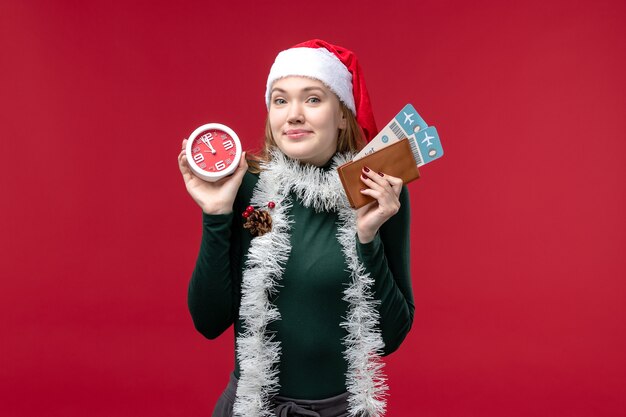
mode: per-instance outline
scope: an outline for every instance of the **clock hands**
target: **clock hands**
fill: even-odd
[[[216,154],[216,151],[211,144],[211,140],[213,140],[213,136],[212,133],[208,133],[200,137],[201,141],[207,146],[210,148],[212,154]]]

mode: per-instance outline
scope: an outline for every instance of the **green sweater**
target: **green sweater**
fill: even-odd
[[[291,225],[291,250],[277,294],[272,298],[281,315],[281,319],[271,323],[268,329],[281,344],[281,361],[279,367],[280,395],[293,398],[314,400],[338,395],[346,391],[345,373],[347,369],[342,341],[347,332],[340,325],[346,315],[348,304],[342,298],[350,279],[339,242],[336,237],[338,216],[335,212],[317,212],[312,208],[303,207],[297,197],[292,194]],[[221,215],[203,215],[203,234],[198,258],[189,284],[188,304],[196,329],[208,339],[216,338],[234,323],[237,336],[242,330],[238,314],[242,273],[252,237],[248,230],[244,229],[241,214],[248,205],[259,176],[246,172],[234,204],[233,213]],[[372,242],[365,244],[357,243],[357,253],[366,270],[375,278],[374,297],[379,300],[380,328],[385,346],[384,355],[390,354],[398,348],[412,325],[414,309],[410,272],[409,227],[410,215],[408,190],[404,186],[400,196],[401,210],[383,225]],[[235,376],[239,377],[239,363],[236,357]]]

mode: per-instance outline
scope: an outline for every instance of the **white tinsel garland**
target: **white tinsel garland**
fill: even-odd
[[[349,411],[352,416],[377,417],[384,415],[386,405],[385,396],[387,388],[382,371],[383,363],[380,357],[384,344],[378,327],[379,315],[371,289],[374,282],[358,259],[356,248],[356,213],[349,205],[335,168],[351,159],[351,155],[337,155],[333,160],[331,169],[327,171],[289,159],[280,152],[274,152],[270,161],[264,165],[252,197],[251,206],[262,207],[272,200],[277,204],[272,211],[272,231],[252,240],[243,276],[240,313],[244,331],[237,339],[237,350],[241,371],[234,408],[235,415],[241,417],[268,417],[273,415],[270,406],[271,397],[278,392],[278,364],[280,360],[280,346],[266,331],[268,324],[281,318],[278,310],[270,301],[271,295],[275,293],[291,249],[289,242],[291,221],[287,215],[292,204],[288,196],[292,190],[304,207],[311,207],[317,211],[337,211],[339,216],[338,240],[343,250],[351,280],[349,287],[344,291],[344,300],[349,303],[347,320],[341,324],[348,331],[344,341],[344,356],[348,362],[347,387],[349,394]]]

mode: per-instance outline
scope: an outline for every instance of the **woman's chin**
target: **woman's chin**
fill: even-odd
[[[309,143],[294,143],[280,144],[278,147],[284,154],[290,158],[301,162],[318,166],[322,166],[334,155],[334,151],[328,149],[324,150],[320,150],[318,145],[313,146]]]
[[[293,146],[293,144],[286,146],[279,146],[279,149],[287,156],[292,159],[297,160],[302,162],[306,162],[315,156],[315,152],[313,152],[309,149],[302,146]]]

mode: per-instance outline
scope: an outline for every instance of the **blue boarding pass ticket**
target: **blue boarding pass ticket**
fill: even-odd
[[[365,156],[400,140],[406,138],[408,139],[418,168],[430,162],[443,156],[443,149],[436,128],[428,125],[411,104],[407,104],[360,152],[352,160],[357,160]]]

